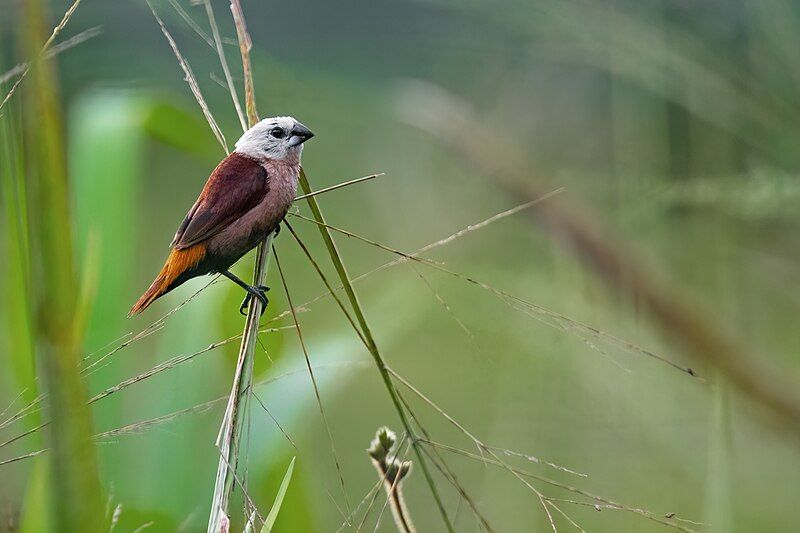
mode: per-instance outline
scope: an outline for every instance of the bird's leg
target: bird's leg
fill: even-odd
[[[262,302],[263,306],[261,312],[261,316],[265,311],[269,301],[265,293],[270,290],[270,288],[262,285],[256,286],[250,285],[245,282],[227,270],[219,272],[223,275],[244,289],[247,293],[240,307],[240,314],[245,315],[246,310],[249,306],[250,301],[253,297],[257,298]]]

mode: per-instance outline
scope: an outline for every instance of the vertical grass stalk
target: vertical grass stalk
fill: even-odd
[[[307,196],[306,200],[312,212],[332,262],[344,288],[364,337],[367,342],[368,349],[374,360],[382,379],[405,430],[410,439],[420,468],[429,486],[433,497],[448,531],[454,532],[453,528],[424,457],[415,433],[410,424],[386,365],[374,339],[346,269],[317,202],[315,197],[311,195],[312,191],[304,171],[301,167],[299,179],[299,184]]]
[[[222,525],[227,519],[230,495],[235,481],[235,472],[238,461],[238,454],[246,416],[246,397],[251,393],[253,362],[262,304],[254,298],[250,304],[239,352],[233,383],[217,441],[220,454],[208,528],[208,533],[220,533]],[[272,237],[270,236],[258,247],[254,276],[254,285],[264,285],[269,261],[269,253]]]
[[[58,101],[56,76],[51,62],[40,57],[41,43],[45,41],[45,9],[43,0],[27,0],[22,4],[21,45],[27,55],[36,59],[31,62],[27,99],[25,98],[26,172],[30,195],[31,240],[33,283],[31,294],[35,299],[35,336],[39,341],[37,347],[38,371],[47,401],[47,407],[52,422],[46,435],[48,447],[52,449],[51,461],[54,529],[58,531],[79,531],[89,533],[101,531],[104,514],[94,445],[91,439],[91,413],[86,401],[86,387],[79,374],[82,326],[76,317],[80,315],[80,295],[75,255],[73,247],[69,189],[63,129]]]
[[[239,457],[239,448],[244,429],[247,411],[247,398],[251,392],[254,355],[258,337],[258,328],[262,310],[261,302],[254,298],[250,304],[244,329],[231,391],[223,418],[217,442],[220,454],[207,533],[219,533],[228,522],[228,509]],[[237,0],[231,0],[231,8],[239,42],[245,80],[245,105],[249,128],[258,123],[249,55],[251,41],[245,25],[241,7]],[[272,236],[271,234],[257,248],[253,282],[255,286],[264,285],[268,268]],[[238,101],[235,91],[232,95],[234,102]]]

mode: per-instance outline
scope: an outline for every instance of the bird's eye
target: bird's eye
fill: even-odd
[[[279,127],[276,127],[271,130],[270,131],[271,136],[278,139],[285,137],[285,130]]]

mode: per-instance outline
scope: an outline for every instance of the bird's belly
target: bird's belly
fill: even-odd
[[[229,258],[233,263],[256,246],[276,228],[287,212],[295,195],[294,191],[286,191],[287,194],[270,194],[259,204],[208,241],[207,252],[215,256]]]

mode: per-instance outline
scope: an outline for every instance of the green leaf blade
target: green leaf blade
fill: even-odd
[[[292,477],[296,457],[293,457],[287,469],[277,493],[271,509],[265,520],[260,533],[270,533],[279,513],[286,493]]]

